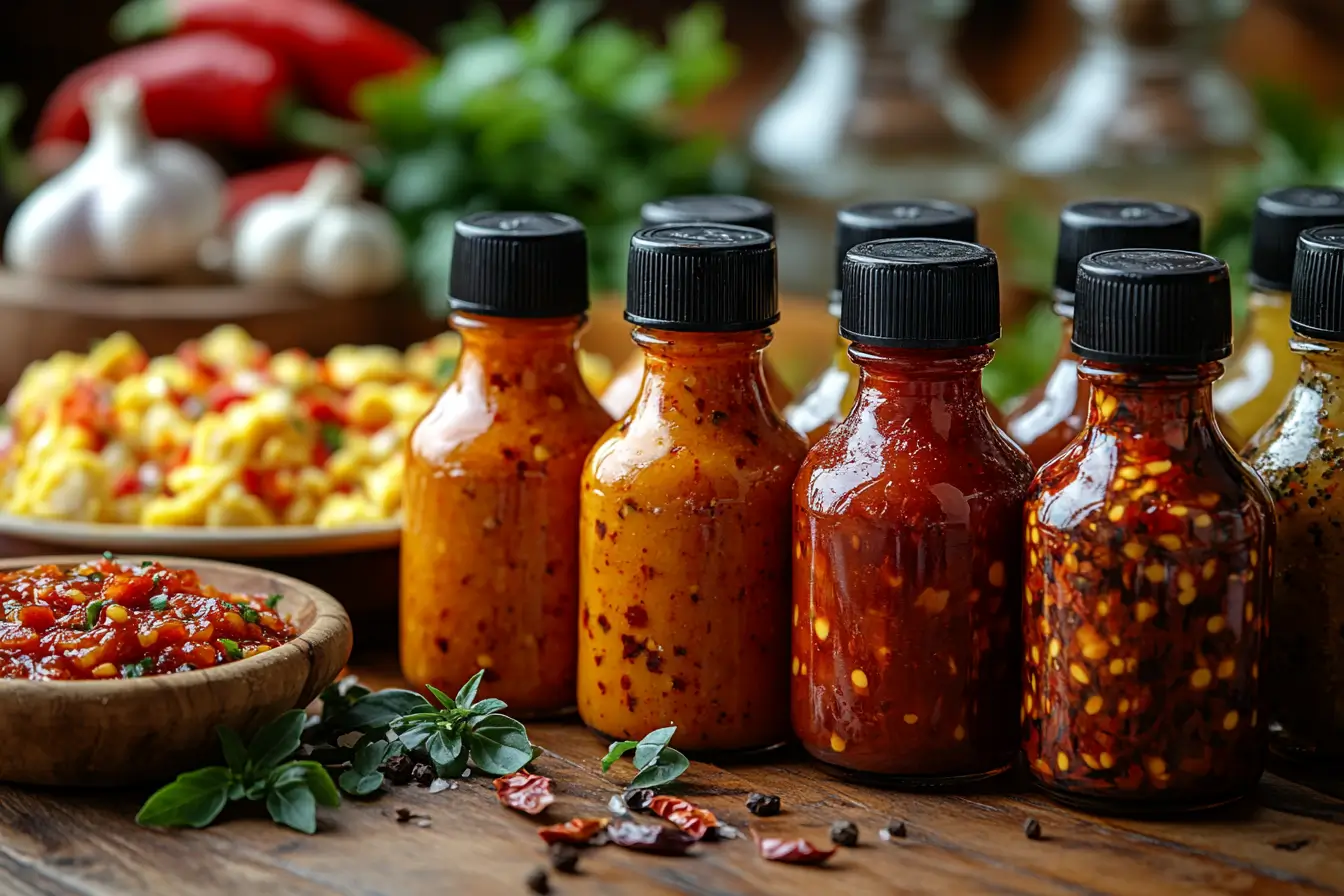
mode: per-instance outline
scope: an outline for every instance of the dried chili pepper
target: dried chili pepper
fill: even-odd
[[[111,26],[115,37],[127,42],[171,33],[226,32],[275,52],[292,65],[304,86],[328,111],[349,116],[353,90],[366,79],[404,71],[429,59],[427,50],[409,37],[346,4],[329,0],[286,0],[282,3],[251,0],[134,0],[117,13]]]
[[[538,835],[548,844],[563,842],[575,844],[584,844],[589,842],[600,832],[608,827],[608,819],[602,818],[575,818],[563,823],[549,826],[538,829]]]
[[[346,126],[296,104],[290,67],[272,51],[224,33],[203,33],[168,39],[114,53],[69,74],[49,97],[36,126],[34,141],[38,145],[58,141],[87,142],[90,128],[84,105],[90,87],[116,76],[133,76],[143,91],[144,112],[150,130],[156,137],[220,141],[243,146],[267,145],[280,135],[303,143],[325,145],[344,142],[336,132]]]
[[[686,855],[691,846],[696,843],[697,839],[682,831],[660,825],[644,825],[630,820],[619,820],[610,824],[607,829],[607,834],[612,843],[629,849],[661,855],[674,856]]]
[[[499,802],[506,807],[531,815],[538,815],[554,802],[553,781],[548,777],[521,771],[497,778],[493,782]]]
[[[1087,423],[1077,439],[1038,473],[1026,503],[1025,686],[1021,710],[1026,760],[1039,785],[1060,801],[1110,811],[1167,811],[1207,807],[1240,798],[1252,790],[1263,768],[1264,721],[1258,717],[1274,513],[1264,486],[1229,448],[1213,417],[1211,387],[1232,340],[1227,267],[1217,259],[1187,251],[1127,250],[1091,254],[1079,267],[1073,343],[1092,391]]]
[[[838,851],[834,848],[827,850],[818,848],[805,839],[801,838],[790,840],[779,838],[759,838],[758,843],[759,854],[766,860],[798,865],[819,865],[824,863]]]
[[[698,807],[683,799],[666,796],[656,796],[651,799],[648,809],[654,814],[671,822],[696,840],[704,839],[707,833],[718,826],[719,822],[712,812]]]

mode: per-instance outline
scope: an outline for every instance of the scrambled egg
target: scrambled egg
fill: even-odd
[[[120,332],[95,345],[87,355],[65,352],[29,366],[7,400],[8,426],[0,435],[0,509],[9,513],[56,519],[166,526],[346,525],[395,518],[400,510],[405,442],[416,423],[429,409],[455,366],[458,339],[449,333],[401,353],[386,347],[339,346],[320,359],[294,349],[274,353],[236,326],[224,326],[164,357],[150,358],[132,336]],[[603,357],[582,354],[581,372],[596,393],[612,371]]]

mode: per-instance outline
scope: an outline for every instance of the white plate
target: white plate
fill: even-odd
[[[43,545],[78,549],[96,554],[105,551],[129,554],[166,554],[212,558],[252,558],[310,556],[368,551],[395,547],[400,543],[401,525],[399,520],[335,527],[287,526],[215,528],[199,527],[157,527],[55,520],[0,514],[0,536]]]

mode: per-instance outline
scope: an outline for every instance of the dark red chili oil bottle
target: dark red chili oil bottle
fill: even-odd
[[[1294,759],[1336,764],[1344,760],[1344,497],[1339,490],[1344,453],[1344,249],[1344,225],[1308,229],[1299,237],[1291,301],[1292,350],[1301,356],[1299,377],[1275,416],[1256,435],[1244,451],[1250,464],[1264,479],[1276,503],[1277,529],[1271,611],[1274,628],[1267,659],[1266,686],[1271,750]]]
[[[1012,767],[1020,745],[1013,711],[1019,689],[1022,506],[1032,473],[1030,461],[992,422],[981,388],[981,371],[994,355],[989,346],[1000,334],[997,261],[993,252],[975,244],[937,239],[894,239],[865,243],[850,250],[844,265],[840,330],[861,373],[852,411],[812,448],[794,485],[793,507],[792,722],[807,752],[841,773],[902,786],[936,786],[986,778]]]
[[[1211,388],[1231,347],[1231,307],[1227,267],[1213,256],[1172,250],[1121,250],[1091,254],[1079,265],[1072,344],[1092,393],[1082,434],[1038,472],[1026,502],[1024,746],[1028,767],[1039,785],[1059,801],[1098,811],[1145,814],[1200,809],[1237,800],[1251,792],[1263,769],[1265,720],[1258,711],[1275,515],[1265,486],[1232,450],[1212,415]]]
[[[1062,321],[1062,337],[1056,363],[1048,377],[1011,410],[1003,427],[1039,468],[1057,454],[1081,431],[1088,412],[1088,387],[1078,376],[1079,360],[1072,348],[1074,301],[1078,263],[1093,252],[1131,248],[1177,249],[1195,251],[1200,248],[1201,224],[1198,214],[1184,207],[1165,203],[1118,199],[1097,199],[1066,205],[1060,215],[1053,296],[1055,311]]]

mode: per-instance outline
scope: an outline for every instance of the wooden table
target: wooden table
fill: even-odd
[[[861,846],[840,851],[824,869],[794,867],[761,861],[750,838],[699,845],[691,858],[652,857],[611,846],[585,851],[575,876],[550,873],[553,894],[765,894],[1014,893],[1051,894],[1273,893],[1344,892],[1344,781],[1316,782],[1314,787],[1267,773],[1254,803],[1179,822],[1102,819],[1062,808],[1012,781],[973,795],[928,795],[876,790],[837,781],[816,765],[788,752],[730,767],[695,763],[685,777],[685,794],[731,824],[767,835],[804,836],[824,846],[832,820],[852,819],[861,829]],[[339,810],[322,810],[319,835],[309,837],[280,828],[249,809],[227,812],[222,823],[202,831],[159,832],[137,828],[132,818],[145,793],[67,793],[0,786],[0,893],[16,896],[83,894],[435,894],[527,894],[524,877],[547,858],[534,828],[580,815],[599,816],[631,771],[627,762],[605,777],[599,767],[605,744],[576,724],[529,725],[533,740],[546,748],[536,767],[556,780],[558,800],[538,821],[500,807],[486,777],[474,775],[435,795],[417,786],[397,787],[370,801],[347,800]],[[753,790],[781,795],[785,812],[775,818],[755,819],[743,808],[744,797]],[[382,664],[356,669],[373,687],[397,684]],[[908,838],[881,843],[876,831],[891,820],[906,822]],[[1028,816],[1039,820],[1046,838],[1028,841],[1021,829]],[[398,807],[426,817],[427,826],[396,821]]]

